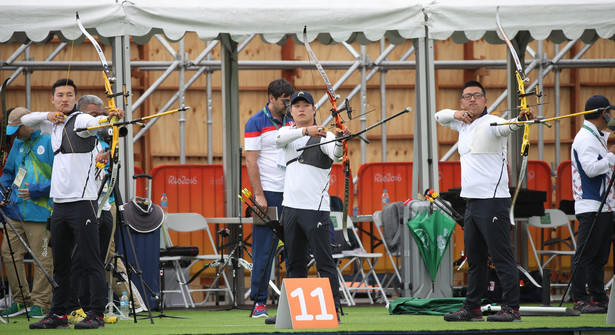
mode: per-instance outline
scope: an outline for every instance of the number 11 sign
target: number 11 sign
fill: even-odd
[[[328,278],[285,278],[283,282],[277,314],[276,321],[276,328],[280,329],[333,328],[338,328],[337,317],[330,284]]]

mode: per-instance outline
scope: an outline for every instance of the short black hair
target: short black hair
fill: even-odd
[[[584,119],[587,120],[593,120],[597,119],[603,115],[605,111],[610,111],[608,110],[599,110],[599,111],[592,113],[584,114]]]
[[[284,78],[280,78],[271,82],[268,87],[268,94],[270,94],[276,99],[282,96],[290,97],[294,93],[294,89],[292,85]]]
[[[461,92],[460,96],[463,95],[463,92],[466,88],[471,87],[479,87],[484,95],[486,96],[485,90],[482,84],[479,82],[475,80],[470,80],[465,83],[464,84],[461,90]]]
[[[54,83],[52,87],[52,95],[56,94],[55,93],[56,88],[62,86],[72,86],[74,89],[74,94],[77,95],[77,88],[75,84],[72,79],[66,78],[61,78]]]

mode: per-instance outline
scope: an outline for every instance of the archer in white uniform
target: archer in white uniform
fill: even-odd
[[[30,329],[68,328],[67,315],[72,294],[71,271],[72,253],[76,244],[78,249],[74,257],[81,266],[90,287],[89,293],[90,297],[89,306],[82,306],[87,315],[85,319],[74,326],[78,329],[104,328],[103,315],[106,303],[107,291],[103,260],[100,252],[99,233],[97,218],[97,200],[100,183],[95,176],[96,170],[96,156],[101,147],[96,138],[96,131],[84,131],[77,133],[74,129],[99,125],[99,120],[105,120],[105,116],[95,117],[81,113],[75,108],[77,88],[71,79],[60,79],[54,83],[52,90],[52,102],[57,110],[53,112],[37,112],[26,115],[21,119],[24,125],[51,134],[51,143],[55,156],[52,172],[50,194],[54,202],[50,225],[50,242],[53,249],[54,279],[59,286],[53,290],[51,307],[48,315],[39,322],[30,324]],[[119,111],[120,117],[123,117],[123,111]]]
[[[442,125],[459,132],[458,149],[460,156],[462,180],[461,197],[466,198],[466,209],[464,219],[464,241],[469,268],[468,273],[468,290],[464,305],[458,312],[444,315],[444,321],[482,321],[481,300],[488,283],[488,270],[487,261],[490,254],[496,268],[496,272],[502,284],[502,310],[497,314],[488,317],[488,321],[520,321],[519,308],[519,287],[518,272],[511,245],[510,234],[511,223],[509,217],[511,198],[508,186],[506,137],[523,126],[515,125],[491,126],[491,122],[504,122],[502,118],[487,114],[486,110],[487,100],[483,86],[478,81],[468,81],[463,86],[460,100],[461,110],[446,109],[435,113],[435,119]],[[531,110],[527,115],[529,119],[535,118]]]
[[[610,109],[614,108],[606,97],[598,94],[587,99],[585,110],[604,108],[596,112],[584,115],[585,121],[573,140],[571,151],[572,186],[575,203],[575,214],[579,222],[577,237],[577,251],[572,259],[573,275],[571,279],[571,295],[574,300],[574,309],[584,313],[606,313],[609,300],[604,288],[604,267],[609,259],[613,229],[613,221],[615,206],[615,190],[611,189],[606,194],[609,181],[613,176],[613,170],[615,163],[615,145],[608,146],[607,143],[610,133],[606,131],[610,117]],[[598,215],[598,210],[604,198],[606,202]]]
[[[291,97],[291,114],[295,124],[291,126],[281,128],[278,132],[276,139],[277,146],[283,149],[286,165],[282,221],[284,228],[287,278],[307,278],[307,266],[309,258],[308,249],[312,250],[319,276],[329,278],[336,308],[340,307],[339,296],[339,285],[335,263],[332,257],[331,235],[330,230],[329,181],[332,162],[342,162],[342,142],[333,142],[301,151],[296,150],[312,143],[334,140],[336,135],[314,124],[315,109],[312,95],[305,91],[297,91]],[[351,132],[346,129],[343,135],[347,135]]]

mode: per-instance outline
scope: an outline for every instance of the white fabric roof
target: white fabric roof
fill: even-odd
[[[264,40],[271,43],[283,43],[290,34],[302,34],[303,27],[307,25],[309,38],[314,39],[317,35],[321,42],[326,43],[358,40],[361,44],[376,41],[385,35],[395,42],[402,43],[405,39],[425,36],[421,1],[395,0],[313,0],[295,4],[286,0],[236,0],[214,1],[192,0],[131,0],[118,3],[114,0],[63,0],[59,1],[37,0],[3,0],[0,4],[0,44],[16,40],[23,43],[28,38],[35,42],[45,42],[50,32],[55,33],[63,40],[78,39],[82,35],[76,24],[74,12],[78,11],[83,25],[90,31],[100,36],[107,37],[129,34],[138,42],[147,41],[153,34],[164,33],[169,40],[178,40],[187,32],[194,32],[204,40],[214,39],[221,33],[229,33],[238,42],[254,33],[262,34]]]
[[[429,27],[429,37],[438,40],[450,37],[460,43],[485,37],[489,42],[499,42],[495,21],[496,8],[500,5],[500,18],[508,36],[512,38],[519,30],[528,30],[534,39],[550,38],[556,42],[581,37],[586,43],[596,37],[611,38],[615,35],[615,0],[474,0],[470,1],[448,0],[312,0],[296,4],[287,0],[131,0],[127,1],[117,0],[1,0],[0,5],[0,43],[33,41],[44,42],[55,34],[64,40],[84,38],[75,23],[75,11],[79,12],[83,24],[89,31],[102,37],[108,37],[129,34],[139,43],[147,41],[153,34],[164,33],[169,40],[178,40],[187,32],[194,32],[204,40],[214,39],[221,33],[229,33],[237,42],[256,32],[266,41],[272,43],[284,43],[287,38],[301,34],[304,26],[308,26],[308,39],[318,37],[321,43],[352,42],[368,43],[386,36],[393,43],[400,43],[409,38],[425,37],[425,26]]]
[[[532,37],[537,40],[542,40],[548,38],[555,42],[561,42],[566,39],[582,38],[586,43],[594,39],[597,35],[603,38],[612,38],[615,34],[615,1],[611,0],[516,0],[512,1],[474,0],[470,1],[448,0],[439,0],[429,3],[424,7],[426,15],[430,38],[441,40],[451,37],[458,43],[464,43],[470,40],[477,40],[483,37],[489,42],[496,42],[500,40],[496,33],[496,8],[500,7],[499,14],[502,25],[507,35],[512,38],[521,30],[529,31]]]

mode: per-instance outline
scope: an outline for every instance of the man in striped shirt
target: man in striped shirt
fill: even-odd
[[[277,207],[280,214],[281,210],[284,186],[285,166],[281,159],[281,150],[276,147],[275,140],[278,129],[287,125],[289,121],[286,112],[290,97],[294,90],[291,84],[285,79],[276,79],[269,84],[267,94],[268,100],[265,106],[248,120],[245,127],[244,142],[247,172],[256,201],[266,212],[268,207]],[[269,280],[273,258],[269,251],[274,242],[277,246],[278,240],[274,233],[264,225],[254,224],[252,234],[252,256],[253,264],[250,297],[256,304],[251,317],[268,317],[266,302],[268,295],[267,284]],[[269,261],[270,267],[265,269]]]

